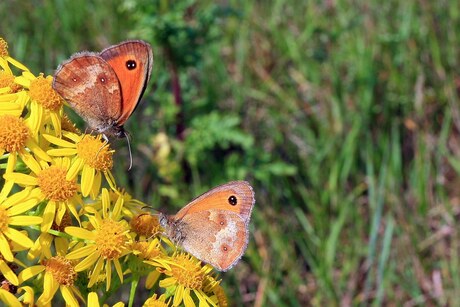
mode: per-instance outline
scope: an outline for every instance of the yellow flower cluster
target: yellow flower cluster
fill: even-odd
[[[98,306],[115,293],[129,280],[131,287],[129,302],[118,302],[116,306],[132,305],[157,306],[227,306],[225,295],[211,267],[185,253],[176,251],[169,240],[158,237],[161,232],[157,217],[141,211],[144,204],[118,188],[111,172],[114,151],[106,141],[99,135],[81,133],[65,115],[63,107],[65,102],[51,87],[52,77],[43,75],[35,76],[21,63],[9,56],[6,42],[0,38],[0,148],[2,184],[0,194],[0,301],[9,306],[49,306],[58,292],[68,306]],[[145,286],[153,295],[144,302],[135,302],[136,285],[145,276]],[[18,77],[12,70],[19,71]]]

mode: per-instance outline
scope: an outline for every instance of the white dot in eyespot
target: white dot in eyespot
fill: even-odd
[[[76,79],[75,77],[71,79],[75,82],[77,81],[77,78]]]
[[[102,77],[101,76],[100,81],[104,83],[106,80],[106,79]]]

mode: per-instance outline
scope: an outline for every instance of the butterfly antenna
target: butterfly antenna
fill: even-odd
[[[133,159],[132,155],[130,142],[130,138],[129,134],[125,131],[123,131],[124,135],[127,140],[128,148],[129,152],[130,164],[128,170],[128,171],[131,170],[133,163]]]

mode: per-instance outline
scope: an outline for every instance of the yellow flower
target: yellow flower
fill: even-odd
[[[46,206],[43,213],[43,222],[41,226],[41,231],[45,232],[50,229],[54,220],[59,226],[66,211],[70,211],[75,218],[79,221],[79,216],[76,209],[76,205],[84,203],[78,193],[78,185],[75,178],[76,174],[70,172],[74,164],[67,158],[53,159],[52,166],[42,161],[39,169],[35,170],[29,175],[15,172],[7,173],[3,176],[6,180],[10,180],[20,185],[26,186],[32,189],[31,193],[39,194],[39,201],[47,200]]]
[[[207,264],[201,267],[201,261],[188,254],[180,252],[174,255],[171,260],[171,264],[170,268],[162,268],[158,270],[163,273],[169,276],[159,282],[160,287],[168,288],[168,291],[173,291],[174,293],[173,305],[177,306],[183,302],[186,307],[195,306],[194,300],[191,294],[194,293],[196,297],[199,301],[201,306],[216,306],[216,301],[213,290],[220,283],[213,276],[209,275],[213,268]]]
[[[217,284],[212,290],[213,294],[214,293],[216,301],[218,306],[222,307],[226,307],[228,306],[228,302],[227,297],[224,290],[220,284]]]
[[[157,298],[157,294],[154,294],[153,296],[149,298],[144,302],[143,307],[166,307],[170,306],[171,300],[171,298],[168,299],[166,295],[164,295],[164,294]]]
[[[52,248],[54,242],[54,249],[58,255],[65,255],[69,247],[69,243],[68,239],[58,235],[64,231],[65,227],[72,226],[72,220],[70,215],[67,211],[63,217],[60,225],[58,225],[54,222],[50,230],[41,233],[31,249],[29,250],[28,257],[29,259],[33,259],[40,256],[39,260],[42,260],[44,258],[52,258]],[[52,234],[56,231],[56,235]]]
[[[0,115],[0,154],[4,154],[4,151],[11,152],[16,152],[20,150],[25,148],[27,142],[30,138],[30,131],[28,126],[24,123],[24,119],[22,118],[11,115]]]
[[[150,290],[157,282],[161,274],[159,270],[157,270],[158,267],[171,269],[169,265],[171,262],[157,237],[149,242],[144,240],[140,241],[134,241],[131,246],[132,254],[136,256],[135,260],[131,258],[129,267],[132,273],[141,276],[147,275],[145,282],[145,287]]]
[[[77,277],[76,271],[72,262],[62,256],[55,256],[47,260],[43,260],[41,265],[32,266],[25,269],[19,274],[19,278],[20,282],[24,282],[32,277],[44,272],[43,281],[43,292],[37,301],[37,305],[40,306],[50,303],[59,288],[59,290],[67,305],[72,306],[79,306],[76,296],[83,300],[83,299],[79,291],[74,284]]]
[[[141,208],[146,206],[146,204],[138,200],[133,198],[130,194],[124,191],[123,189],[118,188],[109,190],[109,201],[112,202],[122,201],[123,203],[121,215],[122,215],[126,218],[132,218],[142,210]],[[92,207],[98,210],[103,206],[102,198],[98,196],[98,198],[93,204],[92,202]]]
[[[8,94],[15,93],[19,92],[22,88],[20,85],[14,82],[15,78],[13,74],[8,73],[7,71],[1,70],[0,71],[0,93],[3,94]],[[10,95],[10,97],[14,97],[17,95]],[[21,114],[17,114],[18,116]]]
[[[15,257],[11,263],[7,261],[0,255],[0,274],[7,280],[3,282],[9,281],[13,286],[18,286],[19,284],[18,278],[15,272],[19,267],[25,267],[27,266]],[[11,251],[15,254],[20,251],[26,250],[29,248],[20,245],[8,239],[9,246],[10,244]],[[25,230],[20,233],[26,234]]]
[[[10,241],[26,248],[32,247],[33,243],[25,234],[9,226],[23,226],[40,224],[42,222],[42,218],[37,216],[21,215],[37,205],[38,202],[36,192],[34,195],[33,191],[28,190],[24,190],[21,192],[17,193],[6,199],[0,203],[0,254],[5,260],[11,262],[14,260],[9,241]]]
[[[156,235],[160,233],[161,229],[159,222],[158,217],[144,212],[142,212],[133,217],[130,222],[131,229],[138,235],[139,235],[141,239],[149,238]]]
[[[42,74],[36,77],[28,71],[24,71],[21,76],[15,78],[15,82],[27,89],[30,103],[30,114],[29,118],[31,122],[30,124],[33,134],[37,135],[41,128],[46,124],[50,123],[54,130],[54,135],[61,136],[61,120],[63,109],[64,100],[56,93],[52,87],[52,76],[44,77]]]
[[[28,97],[25,91],[15,93],[11,93],[11,87],[8,83],[8,77],[14,78],[14,76],[7,75],[4,71],[0,70],[0,114],[4,115],[8,114],[18,117],[22,114],[24,106],[28,99]]]
[[[111,187],[115,190],[115,181],[110,171],[113,165],[113,157],[114,150],[111,150],[109,144],[101,139],[102,135],[94,136],[86,134],[80,135],[71,132],[63,131],[63,135],[67,140],[55,137],[51,135],[43,135],[50,143],[59,147],[51,149],[46,152],[51,156],[77,156],[72,169],[72,174],[82,172],[81,181],[82,196],[91,196],[94,200],[99,193],[101,187],[102,173]]]
[[[123,274],[120,262],[121,258],[130,252],[129,248],[131,239],[129,235],[129,227],[126,221],[120,219],[121,207],[124,205],[122,201],[117,201],[114,207],[110,209],[110,202],[108,190],[103,188],[102,197],[103,205],[101,211],[96,211],[89,205],[85,207],[86,215],[93,229],[94,230],[90,230],[78,227],[67,227],[64,232],[76,238],[85,240],[84,246],[78,248],[67,255],[66,259],[76,259],[85,258],[75,266],[76,271],[83,271],[92,268],[91,275],[88,285],[89,288],[95,284],[105,266],[106,286],[107,291],[110,287],[111,283],[111,278],[112,262],[119,277],[123,283]]]
[[[18,155],[24,163],[32,170],[38,170],[40,167],[38,162],[31,153],[31,152],[45,161],[51,161],[50,157],[42,150],[31,134],[28,124],[23,118],[8,114],[0,115],[0,156],[7,152],[9,153],[6,169],[6,173],[12,172],[16,166]],[[8,196],[13,186],[14,182],[7,180],[4,185],[0,194],[0,201]]]
[[[9,63],[18,68],[24,71],[28,71],[28,68],[16,60],[10,57],[8,51],[8,45],[6,41],[2,38],[0,36],[0,68],[10,74],[12,74],[11,70],[9,67],[8,63]]]

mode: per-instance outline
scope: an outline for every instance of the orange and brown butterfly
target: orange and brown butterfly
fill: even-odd
[[[123,126],[137,106],[145,90],[151,75],[153,60],[153,54],[151,46],[146,42],[139,40],[129,40],[107,48],[100,53],[88,52],[80,52],[75,54],[68,60],[62,63],[55,72],[53,83],[53,87],[87,123],[91,129],[108,136],[125,137],[126,133]]]
[[[237,263],[244,253],[247,247],[249,238],[249,223],[252,210],[255,203],[254,190],[247,181],[234,181],[214,188],[193,200],[176,214],[171,216],[160,214],[159,219],[165,230],[165,235],[176,244],[181,246],[188,252],[203,261],[210,264],[220,271],[227,271]]]

